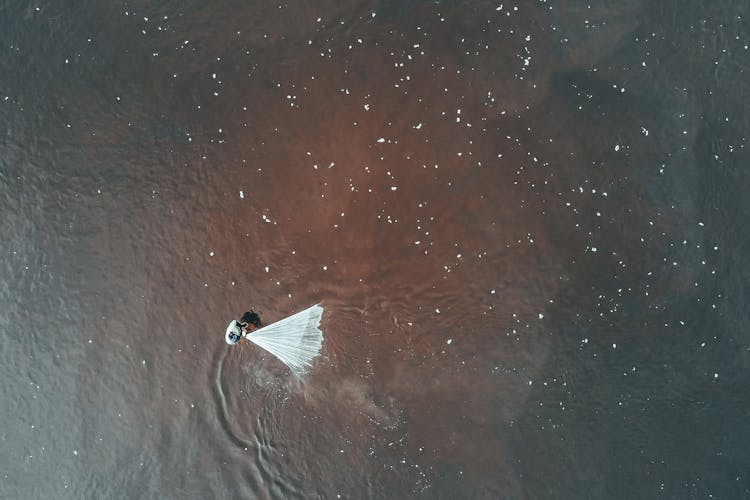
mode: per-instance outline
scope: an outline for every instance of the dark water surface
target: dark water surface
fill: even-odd
[[[5,498],[678,498],[750,498],[750,378],[747,135],[750,128],[750,3],[739,1],[618,1],[438,2],[389,0],[340,2],[1,2],[0,7],[0,331],[2,337],[0,497]],[[324,305],[325,350],[310,376],[298,382],[271,356],[249,348],[227,348],[222,335],[228,321],[252,305],[269,323],[319,301]]]

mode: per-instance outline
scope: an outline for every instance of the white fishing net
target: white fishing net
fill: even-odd
[[[275,356],[290,368],[294,374],[301,377],[307,372],[312,365],[312,361],[319,353],[322,346],[323,336],[319,327],[324,308],[317,304],[311,307],[279,321],[254,331],[247,335],[246,339],[261,347]]]

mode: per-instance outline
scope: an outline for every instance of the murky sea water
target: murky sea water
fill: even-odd
[[[518,3],[387,1],[268,3],[153,2],[4,3],[0,5],[0,329],[2,340],[0,498],[750,498],[748,256],[747,103],[750,34],[747,3],[548,0]],[[311,374],[300,382],[270,355],[247,347],[229,348],[222,339],[227,322],[253,306],[268,324],[319,301],[325,307],[323,352]]]

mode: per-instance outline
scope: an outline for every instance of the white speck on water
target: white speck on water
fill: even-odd
[[[370,107],[370,105],[368,104],[364,104],[364,106],[363,106],[366,111],[369,111]]]
[[[268,266],[264,266],[266,267],[264,268],[266,273],[269,273],[270,270]]]
[[[714,377],[715,379],[718,378],[719,374],[718,376],[718,373],[714,373]]]
[[[616,349],[617,348],[617,344],[615,343],[613,343],[612,346],[613,349]]]
[[[593,252],[597,252],[597,247],[592,247],[591,250]]]
[[[492,294],[496,294],[496,290],[494,289],[493,289],[489,292]]]
[[[327,270],[327,266],[322,266],[322,268],[325,272]]]
[[[391,191],[395,191],[397,190],[397,186],[391,186]]]
[[[616,151],[616,152],[620,150],[620,146],[619,144],[614,146],[614,151]]]
[[[385,141],[385,139],[381,137],[382,138],[378,138],[377,141],[379,143],[384,143]]]
[[[452,343],[452,339],[449,338],[446,343],[448,345],[450,345]]]
[[[239,194],[240,199],[244,199],[244,192],[241,190],[240,189]]]
[[[212,257],[216,254],[212,251],[210,251],[209,254],[210,257]]]
[[[73,454],[76,456],[78,455],[78,451],[77,450],[73,450]]]
[[[539,313],[538,316],[539,319],[543,319],[544,317],[543,313]]]
[[[437,314],[440,314],[440,309],[438,308],[436,308],[435,311]]]

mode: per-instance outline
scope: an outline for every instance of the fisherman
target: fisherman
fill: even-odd
[[[262,323],[259,315],[251,309],[250,311],[244,313],[244,314],[239,321],[235,320],[231,321],[226,331],[225,338],[226,342],[230,345],[234,345],[251,333],[253,331],[262,326]]]

